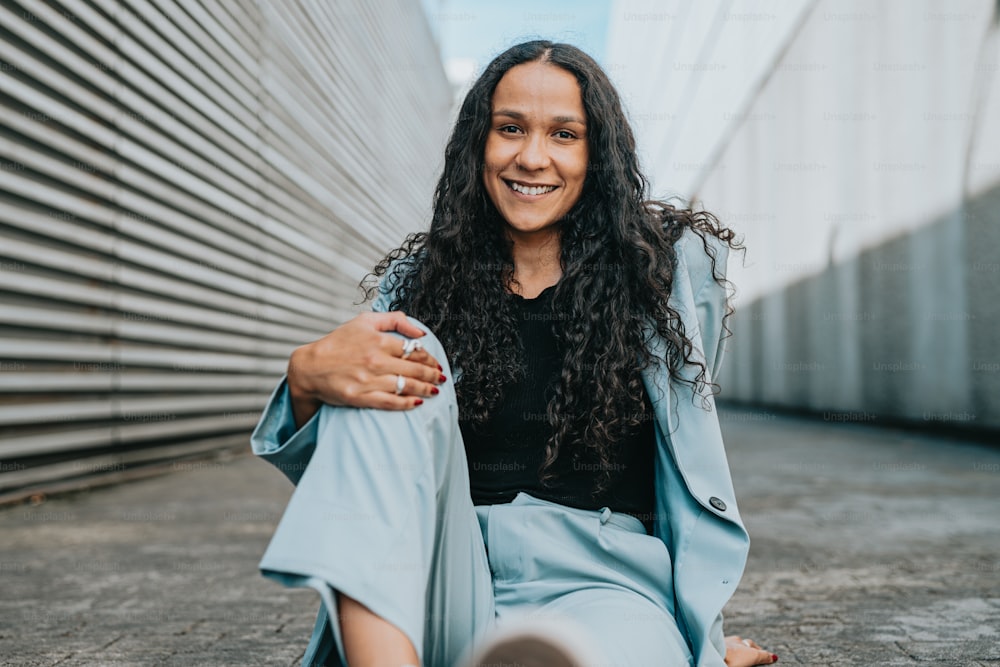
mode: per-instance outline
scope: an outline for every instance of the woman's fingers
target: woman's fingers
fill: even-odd
[[[421,364],[434,371],[441,371],[441,364],[428,351],[421,346],[413,346],[414,341],[419,342],[421,338],[414,338],[400,339],[399,337],[386,334],[381,334],[379,342],[380,348],[389,355],[395,358]],[[407,349],[411,350],[407,355]],[[406,347],[408,342],[410,346]]]
[[[383,339],[390,341],[383,340],[383,345],[389,354],[398,358],[423,364],[433,368],[437,368],[437,360],[432,357],[423,346],[421,338],[412,338],[400,339],[395,336],[383,335]]]
[[[410,338],[418,338],[424,336],[427,332],[412,324],[402,311],[390,311],[392,312],[380,313],[372,312],[362,314],[362,317],[372,320],[376,329],[382,331],[396,331]]]
[[[406,393],[414,393],[422,395],[432,395],[431,386],[440,384],[448,379],[435,367],[431,367],[417,362],[389,357],[383,360],[372,369],[374,373],[382,375],[401,375],[418,383],[429,386],[414,389],[415,385],[408,385],[410,391]],[[378,382],[377,389],[384,389],[384,383]],[[391,386],[390,390],[395,389]]]
[[[363,315],[372,320],[374,327],[380,331],[395,331],[402,334],[410,339],[421,339],[427,332],[412,324],[403,312],[397,311],[386,313],[368,313]],[[424,364],[430,367],[440,369],[440,362],[420,346],[407,355],[407,359]],[[408,341],[392,336],[385,336],[382,343],[392,356],[403,357],[406,348],[404,346]]]
[[[391,392],[369,392],[360,399],[356,407],[364,407],[389,410],[408,410],[416,407],[423,403],[424,399],[416,396],[397,396]]]
[[[383,390],[398,396],[430,398],[436,395],[440,392],[434,384],[424,382],[399,374],[394,375],[380,376],[384,379]]]
[[[378,371],[385,374],[379,376],[379,382],[378,389],[395,395],[431,398],[439,393],[438,385],[448,380],[436,367],[432,368],[410,360],[392,358]]]
[[[419,343],[421,339],[401,339],[395,336],[383,334],[380,339],[380,348],[387,353],[388,357],[384,359],[384,363],[372,368],[373,372],[394,372],[412,376],[427,382],[434,382],[439,375],[442,368],[438,361],[421,346],[413,343]],[[413,365],[405,367],[410,370],[398,370],[398,366],[388,369],[387,365],[394,361]],[[423,369],[423,373],[417,373],[417,369]]]

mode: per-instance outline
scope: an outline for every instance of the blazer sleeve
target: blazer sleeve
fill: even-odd
[[[294,415],[287,383],[287,376],[283,376],[270,398],[258,423],[251,436],[251,448],[254,454],[269,462],[283,472],[293,484],[297,484],[314,452],[317,439],[319,410],[300,428],[296,429]]]

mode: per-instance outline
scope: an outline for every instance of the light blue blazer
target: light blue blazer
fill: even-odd
[[[707,389],[696,395],[689,385],[668,380],[665,340],[655,335],[651,349],[657,359],[664,360],[644,371],[643,378],[656,415],[656,517],[653,534],[664,541],[672,557],[673,571],[663,573],[673,578],[678,625],[689,641],[697,667],[722,667],[725,653],[721,610],[735,590],[744,570],[749,544],[749,538],[739,515],[713,397]],[[694,347],[693,355],[705,362],[709,379],[715,379],[724,352],[721,338],[726,292],[713,278],[710,260],[698,235],[688,229],[677,242],[678,266],[669,304],[679,313]],[[317,421],[315,417],[297,431],[286,395],[275,391],[252,437],[253,452],[279,467],[296,484],[315,447]],[[393,289],[384,282],[371,308],[384,313],[393,299]],[[729,247],[709,235],[708,240],[716,252],[718,274],[724,273]],[[688,364],[681,373],[692,380],[699,369]],[[452,368],[457,381],[461,371]],[[318,621],[326,621],[322,611]]]

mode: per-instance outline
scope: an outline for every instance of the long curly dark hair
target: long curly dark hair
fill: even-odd
[[[618,444],[627,430],[650,416],[636,410],[644,404],[641,371],[654,362],[641,326],[648,320],[667,343],[670,378],[705,388],[706,368],[700,360],[690,358],[693,348],[678,313],[668,305],[677,261],[674,244],[688,227],[698,233],[712,261],[713,278],[722,283],[707,235],[715,236],[735,249],[742,247],[711,213],[645,199],[649,184],[640,171],[634,138],[614,87],[596,61],[574,46],[542,40],[517,44],[494,59],[467,93],[446,148],[444,169],[436,187],[430,231],[410,234],[401,247],[390,252],[361,283],[368,300],[377,290],[370,277],[381,277],[394,266],[389,277],[398,287],[390,308],[418,318],[438,336],[461,375],[456,385],[460,419],[481,425],[501,403],[504,387],[524,375],[520,360],[523,350],[508,289],[515,283],[512,246],[504,230],[504,222],[487,194],[483,180],[485,143],[491,126],[491,100],[498,82],[514,65],[544,61],[570,72],[578,81],[586,114],[589,160],[582,196],[559,224],[563,275],[552,296],[561,313],[552,323],[563,356],[561,376],[546,412],[552,431],[541,472],[543,481],[552,477],[551,465],[566,452],[596,461],[595,494],[607,488]],[[694,380],[684,380],[677,373],[688,362],[701,366]]]

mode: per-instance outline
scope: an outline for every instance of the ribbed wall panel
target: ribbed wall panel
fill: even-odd
[[[435,173],[439,167],[452,96],[420,4],[401,0],[372,3],[354,0],[0,0],[0,493],[244,443],[293,347],[320,336],[355,312],[356,283],[382,254],[426,222]]]

